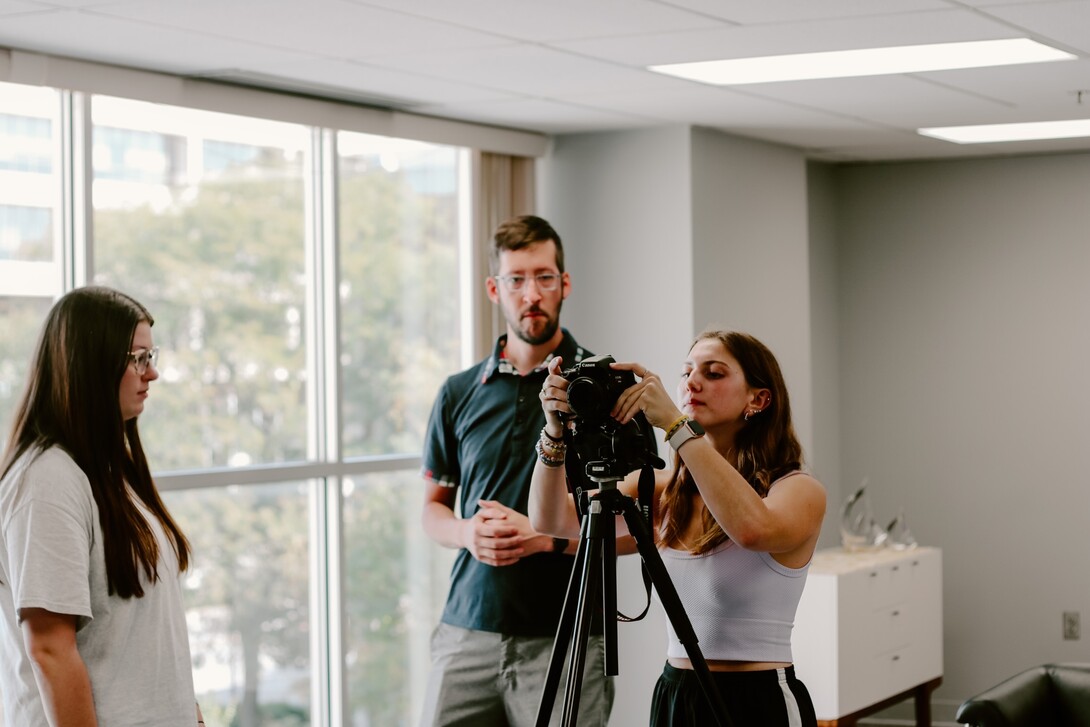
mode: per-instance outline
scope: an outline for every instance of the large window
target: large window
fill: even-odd
[[[310,623],[309,600],[309,489],[320,485],[313,483],[282,483],[166,492],[165,502],[194,546],[194,560],[186,579],[186,604],[197,696],[209,725],[311,725]]]
[[[420,512],[423,502],[423,490],[416,472],[392,472],[349,478],[344,485],[345,599],[346,684],[352,725],[414,725],[415,711],[422,703],[429,660],[429,635],[438,621],[438,610],[445,596],[452,558],[438,556],[434,545],[420,534]]]
[[[55,221],[60,215],[62,183],[58,162],[61,148],[58,119],[61,109],[60,94],[53,90],[0,83],[0,322],[0,427],[4,436],[9,428],[13,409],[23,389],[27,366],[43,317],[62,286],[62,267],[57,255],[59,249]]]
[[[414,724],[429,663],[428,640],[445,596],[452,554],[430,543],[419,526],[423,487],[417,471],[424,428],[438,385],[464,361],[459,261],[466,258],[467,149],[104,96],[0,85],[0,366],[0,423],[6,433],[36,333],[57,294],[84,282],[114,286],[139,298],[152,312],[161,373],[140,423],[144,445],[167,503],[193,544],[194,555],[185,586],[197,694],[210,723],[225,727],[390,726]],[[77,210],[90,209],[82,228]]]
[[[304,156],[310,133],[303,127],[97,96],[93,101],[94,217],[94,281],[126,290],[147,305],[156,318],[155,339],[163,351],[160,369],[165,383],[153,392],[155,425],[143,435],[151,463],[163,471],[306,460],[307,428],[305,321],[307,317],[305,262]]]
[[[339,304],[341,313],[339,369],[342,386],[341,446],[347,458],[419,452],[431,402],[445,375],[458,368],[460,357],[458,262],[459,165],[462,154],[454,148],[341,131],[338,137]],[[437,619],[451,563],[420,532],[423,485],[415,470],[346,478],[344,492],[345,602],[348,698],[353,725],[401,725],[421,701],[427,666],[428,636]]]
[[[344,392],[343,432],[346,455],[419,452],[431,398],[445,375],[458,366],[460,334],[458,296],[458,149],[428,144],[343,132],[339,136],[339,210],[342,326],[341,331],[341,363]]]

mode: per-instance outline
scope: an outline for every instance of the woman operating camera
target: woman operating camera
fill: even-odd
[[[802,451],[792,427],[788,395],[779,365],[768,347],[744,333],[716,331],[701,334],[691,347],[682,369],[676,404],[658,376],[637,363],[614,363],[612,368],[632,372],[640,380],[618,396],[610,415],[623,425],[642,412],[653,426],[662,430],[675,454],[674,469],[656,472],[654,527],[657,546],[695,631],[713,679],[734,724],[788,727],[817,725],[807,688],[793,674],[790,637],[794,618],[825,511],[826,495],[821,483],[802,470]],[[565,484],[563,418],[571,412],[567,399],[568,382],[560,373],[560,362],[554,359],[540,396],[547,422],[541,436],[530,496],[530,519],[536,530],[562,537],[578,537],[580,524]],[[653,692],[651,726],[696,727],[715,723],[713,709],[704,695],[685,650],[669,623],[667,662]],[[632,474],[618,486],[626,495],[636,495],[637,478]],[[624,521],[617,521],[618,533],[628,537]],[[619,552],[634,550],[619,543]]]

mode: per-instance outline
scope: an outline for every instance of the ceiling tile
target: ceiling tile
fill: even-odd
[[[536,46],[519,45],[500,48],[455,51],[444,53],[421,53],[411,56],[382,59],[382,66],[417,73],[436,78],[457,79],[472,79],[481,86],[506,90],[530,96],[592,92],[613,87],[637,87],[647,82],[647,72]]]
[[[253,43],[286,48],[328,57],[361,58],[405,50],[407,39],[412,39],[412,45],[433,52],[500,44],[505,41],[492,35],[427,19],[339,0],[240,0],[228,2],[221,0],[146,0],[114,4],[100,9],[101,13],[165,27],[173,27],[223,38],[233,38]]]
[[[419,16],[435,18],[456,25],[475,28],[515,39],[539,43],[547,43],[560,39],[600,38],[722,26],[721,21],[653,0],[550,0],[460,0],[414,0],[410,3],[400,0],[366,0],[367,5],[378,5]]]
[[[959,123],[994,123],[1079,118],[1090,118],[1090,59],[1074,61],[949,71],[938,74],[921,74],[920,78],[938,83],[965,93],[1003,101],[999,107],[964,120],[950,120],[938,125],[951,125]],[[1079,91],[1084,91],[1080,100]]]
[[[87,14],[77,11],[57,11],[49,13],[8,17],[0,26],[0,45],[101,62],[183,74],[187,74],[212,68],[241,67],[260,61],[276,60],[287,61],[304,57],[288,50],[236,42],[162,27],[150,33],[147,25],[130,21]]]
[[[655,120],[542,99],[523,99],[516,101],[483,102],[472,104],[448,104],[417,109],[417,112],[486,123],[494,123],[521,128],[529,127],[554,134],[639,127],[653,125]]]
[[[512,94],[458,81],[438,79],[357,62],[322,59],[308,59],[299,61],[273,61],[251,64],[252,71],[269,79],[276,78],[291,79],[283,82],[283,86],[292,90],[321,94],[323,90],[333,97],[380,104],[384,101],[398,108],[409,109],[422,104],[429,105],[457,102],[470,102],[493,101],[512,98]],[[236,75],[236,80],[246,80]]]
[[[1055,2],[985,8],[988,13],[995,17],[1011,23],[1018,27],[1025,28],[1038,36],[1040,40],[1050,39],[1066,45],[1070,49],[1077,49],[1085,54],[1090,53],[1090,2],[1083,0],[1075,0],[1066,2]]]
[[[49,12],[51,9],[40,4],[29,0],[0,0],[0,16],[38,12]]]
[[[817,81],[762,84],[749,87],[751,91],[762,96],[859,119],[894,128],[914,128],[935,123],[936,119],[986,117],[1004,109],[1004,104],[998,100],[966,93],[909,76],[895,75],[856,78],[826,79]]]
[[[776,1],[754,2],[750,0],[672,0],[673,4],[732,22],[745,25],[768,23],[776,23],[875,15],[874,4],[853,0],[808,0],[804,2],[792,2]],[[950,4],[942,0],[882,0],[881,14],[893,14],[950,8]]]
[[[657,33],[651,36],[587,41],[557,42],[553,46],[594,57],[635,66],[716,59],[866,48],[893,45],[905,45],[1014,37],[1019,35],[1007,25],[967,10],[948,11],[817,21],[780,25],[762,25],[698,31]]]

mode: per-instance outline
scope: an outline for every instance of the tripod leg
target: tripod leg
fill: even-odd
[[[734,727],[722,697],[715,688],[710,671],[697,643],[698,639],[653,540],[651,533],[635,502],[622,496],[623,500],[618,511],[623,513],[630,533],[634,538],[639,552],[648,568],[652,582],[669,619],[686,651],[704,693],[712,707],[719,727]]]
[[[564,726],[575,725],[577,721],[580,694],[590,631],[597,594],[596,588],[600,583],[602,571],[602,553],[603,535],[601,525],[604,519],[612,518],[611,513],[603,516],[601,503],[592,499],[587,517],[589,522],[587,529],[588,546],[582,566],[583,569],[577,614],[577,627],[575,637],[569,656],[567,684],[564,706]]]
[[[600,525],[602,534],[602,575],[601,582],[602,594],[604,657],[604,673],[609,676],[616,676],[619,672],[619,666],[616,613],[618,614],[616,585],[617,581],[616,528],[615,516],[610,512],[603,514]]]
[[[536,727],[548,727],[552,710],[558,689],[564,661],[568,652],[575,623],[577,601],[580,591],[582,570],[580,566],[584,562],[589,545],[587,537],[590,519],[584,516],[581,526],[580,538],[574,564],[561,613],[560,619],[551,654],[550,661],[539,705]]]
[[[602,554],[602,508],[599,502],[592,500],[581,526],[581,532],[575,567],[572,573],[552,653],[536,721],[536,727],[548,727],[559,683],[563,659],[568,655],[568,671],[563,712],[564,726],[576,724],[583,671],[586,663],[586,653],[597,592],[595,588],[601,576]],[[613,515],[609,514],[611,525]]]

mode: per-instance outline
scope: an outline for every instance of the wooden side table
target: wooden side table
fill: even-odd
[[[900,693],[875,704],[839,718],[831,720],[817,720],[818,727],[855,727],[860,719],[875,713],[911,697],[915,702],[915,718],[917,727],[932,727],[930,702],[931,692],[941,684],[942,676],[936,678]]]

